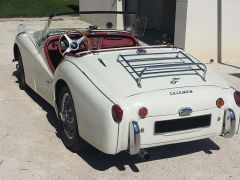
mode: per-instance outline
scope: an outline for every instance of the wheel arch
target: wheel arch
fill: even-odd
[[[60,79],[56,82],[54,91],[56,92],[54,92],[55,96],[55,100],[56,108],[58,108],[58,104],[59,94],[62,87],[67,86],[68,88],[68,86],[66,82],[67,81],[62,80],[64,79]]]
[[[18,43],[15,43],[13,49],[14,57],[14,61],[18,61],[18,51],[20,54],[20,50],[18,45],[16,44]]]

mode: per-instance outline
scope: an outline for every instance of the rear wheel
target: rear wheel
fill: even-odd
[[[71,93],[68,87],[64,86],[65,87],[62,87],[60,91],[58,103],[59,115],[61,122],[61,127],[60,131],[62,140],[65,146],[73,152],[76,152],[80,150],[84,150],[86,147],[86,143],[79,135],[77,123],[77,119],[74,104]]]
[[[17,50],[17,58],[16,56],[18,63],[16,68],[17,70],[17,77],[18,79],[19,87],[21,90],[25,90],[27,86],[25,80],[25,75],[24,68],[22,60],[22,58],[21,54],[19,50]]]

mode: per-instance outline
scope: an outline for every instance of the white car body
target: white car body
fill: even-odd
[[[137,154],[141,149],[163,145],[197,140],[213,136],[220,135],[227,137],[232,137],[239,129],[240,109],[237,105],[234,98],[235,89],[228,85],[225,81],[209,68],[205,69],[206,64],[201,64],[198,60],[191,56],[186,54],[183,50],[170,46],[144,46],[117,48],[105,50],[96,50],[78,57],[65,55],[63,60],[57,67],[55,72],[52,72],[46,59],[43,46],[39,46],[36,40],[38,32],[24,31],[17,35],[15,40],[14,51],[17,47],[21,53],[25,74],[25,78],[26,84],[55,108],[58,115],[58,110],[56,104],[56,100],[58,89],[63,81],[67,84],[71,92],[73,98],[76,111],[79,134],[83,139],[96,148],[105,153],[110,154],[116,154],[127,149],[132,154]],[[168,68],[172,65],[173,71],[167,72],[163,76],[146,78],[148,74],[144,72],[141,81],[136,77],[132,71],[131,67],[124,68],[126,62],[122,59],[130,56],[130,60],[148,58],[146,67],[154,63],[151,59],[161,59],[162,64],[158,64],[155,71],[159,71],[159,68],[164,71],[164,67]],[[206,115],[210,115],[210,125],[161,133],[155,133],[155,122],[177,120],[186,119]],[[117,123],[113,120],[112,113],[112,108],[115,104],[119,105],[123,111],[123,116],[121,122]],[[182,74],[176,70],[187,68],[200,68],[202,71],[189,71],[189,74]],[[146,118],[140,118],[138,112],[141,107],[147,107],[148,113]],[[225,104],[220,108],[216,106],[216,101],[220,98],[224,99]],[[183,61],[183,57],[175,57],[177,54],[188,57],[188,65]],[[167,60],[169,58],[176,58],[173,64]],[[192,111],[181,114],[181,110],[188,110]],[[151,67],[144,70],[147,72],[152,72]],[[177,63],[186,65],[181,67],[176,66]]]

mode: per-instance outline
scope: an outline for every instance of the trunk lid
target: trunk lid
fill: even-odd
[[[134,50],[123,50],[119,51],[104,52],[86,55],[78,58],[68,56],[67,59],[73,62],[94,84],[100,90],[116,103],[122,99],[136,95],[144,93],[157,91],[161,90],[172,89],[179,89],[183,88],[183,90],[189,89],[189,87],[208,86],[215,86],[225,88],[229,87],[226,82],[215,73],[209,69],[208,70],[206,76],[206,82],[202,78],[202,74],[196,73],[192,71],[180,72],[176,73],[174,67],[170,68],[171,72],[164,73],[159,76],[142,79],[141,83],[141,87],[138,86],[135,75],[126,65],[119,62],[119,54],[123,55],[127,55],[131,54],[135,55],[139,54]],[[148,49],[148,58],[156,59],[160,59],[154,55],[150,55],[153,53],[169,53],[177,51],[172,48],[166,48],[164,49]],[[181,62],[179,62],[179,57],[177,60],[173,58],[169,60],[166,56],[162,56],[161,63],[159,64],[180,63],[189,63],[189,60],[184,62],[180,59]],[[153,64],[157,62],[151,61],[144,61],[140,63]],[[195,61],[193,62],[200,63],[195,59],[191,59]],[[168,96],[170,91],[167,91]],[[204,91],[203,93],[208,94]]]
[[[173,115],[177,115],[179,118],[179,110],[183,108],[190,108],[193,113],[206,110],[215,109],[217,108],[216,103],[217,99],[220,98],[226,99],[225,91],[221,88],[216,87],[212,86],[200,86],[196,87],[186,87],[153,91],[132,96],[125,98],[122,102],[131,115],[135,116],[138,111],[141,107],[146,107],[148,110],[148,117],[166,116]]]

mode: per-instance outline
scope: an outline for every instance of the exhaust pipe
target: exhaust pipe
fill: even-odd
[[[139,155],[141,159],[145,160],[149,160],[150,159],[150,155],[149,154],[145,149],[141,149],[138,154]]]

